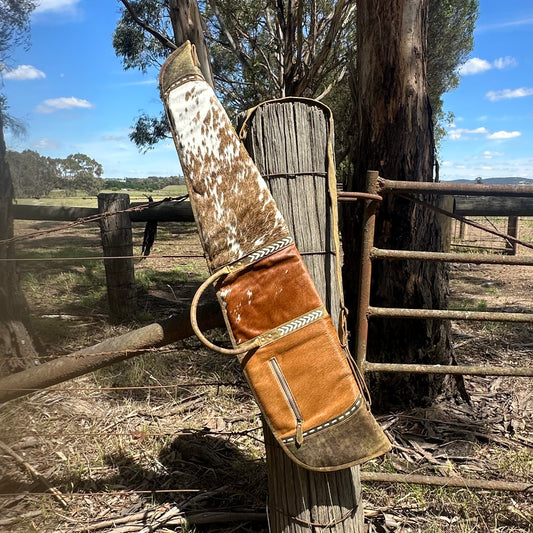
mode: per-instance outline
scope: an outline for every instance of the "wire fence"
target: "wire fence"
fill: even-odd
[[[107,514],[133,514],[132,507],[121,502],[137,497],[136,506],[149,504],[161,497],[170,498],[182,507],[191,496],[213,497],[213,487],[217,492],[217,498],[226,493],[241,512],[262,503],[266,496],[257,478],[264,451],[259,416],[245,382],[233,360],[201,354],[198,344],[127,350],[139,356],[110,375],[92,375],[77,379],[71,386],[55,386],[0,407],[0,422],[4,427],[4,441],[9,449],[0,450],[1,463],[7,482],[0,482],[0,513],[7,512],[16,525],[17,513],[24,523],[44,516],[35,513],[48,499],[63,500],[73,517],[66,516],[49,503],[47,509],[54,509],[42,523],[52,531],[63,520],[62,530],[69,530],[65,523],[75,524],[80,531],[97,518],[104,520],[94,508],[96,498],[116,498],[122,501],[107,504]],[[454,479],[417,476],[388,475],[378,472],[362,473],[367,482],[437,483],[459,487],[472,487],[459,467]],[[506,253],[505,239],[495,236],[489,243],[481,239],[471,225],[459,240],[457,222],[453,228],[453,244]],[[85,255],[81,257],[37,257],[3,258],[2,262],[19,262],[31,270],[31,263],[64,262],[101,261],[108,258]],[[426,450],[421,451],[411,447],[414,466],[423,469],[442,468],[442,462]],[[46,237],[79,227],[80,222],[25,234],[23,239],[14,238],[0,244],[21,243],[37,237]],[[527,481],[505,482],[497,480],[478,480],[481,489],[493,483],[493,490],[526,491],[532,487]],[[180,254],[155,252],[145,261],[203,259],[203,253]],[[507,233],[507,220],[475,219],[478,224],[486,224],[499,233]],[[526,228],[531,227],[531,219],[521,219],[520,235],[531,244]],[[55,352],[38,358],[43,361],[80,355]],[[113,380],[154,380],[153,384],[112,384]],[[66,314],[70,323],[87,320],[87,315]],[[405,442],[394,438],[392,423],[387,427],[399,451]],[[414,419],[421,424],[430,424],[424,413]],[[150,396],[132,400],[131,393],[145,393]],[[519,443],[529,449],[533,448],[527,437]],[[117,352],[103,351],[92,355],[105,357]],[[511,449],[516,450],[516,444],[500,439]],[[388,417],[381,417],[382,424],[388,426]],[[95,223],[92,218],[82,223]],[[91,285],[78,284],[82,289]]]

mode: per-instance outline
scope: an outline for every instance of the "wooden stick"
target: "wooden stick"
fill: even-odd
[[[7,526],[12,525],[20,521],[28,519],[34,518],[41,515],[42,511],[38,510],[40,511],[33,511],[6,519],[0,519],[0,526]]]
[[[43,483],[55,498],[64,508],[68,508],[68,504],[59,490],[51,485],[46,478],[39,473],[35,468],[26,461],[11,448],[7,445],[4,442],[0,441],[0,449],[4,452],[11,456],[18,463],[25,468],[31,476]]]

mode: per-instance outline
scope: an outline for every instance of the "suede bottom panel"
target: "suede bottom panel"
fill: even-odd
[[[387,453],[392,448],[382,429],[376,421],[370,411],[364,405],[343,422],[305,438],[301,446],[297,446],[294,442],[282,445],[290,457],[301,466],[308,469],[322,471],[331,471],[358,465]]]

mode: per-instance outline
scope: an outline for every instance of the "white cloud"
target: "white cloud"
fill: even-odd
[[[503,152],[489,151],[488,150],[483,153],[485,159],[491,159],[494,157],[503,156],[504,154]]]
[[[76,7],[80,0],[40,0],[37,2],[37,6],[34,12],[37,13],[51,12],[72,11]]]
[[[106,141],[110,141],[119,142],[128,141],[128,137],[124,135],[116,135],[111,134],[107,135],[102,135],[102,140]]]
[[[462,65],[458,69],[460,75],[471,75],[480,73],[492,69],[491,63],[485,60],[478,58],[471,58]]]
[[[157,79],[153,78],[153,79],[144,80],[132,82],[126,82],[121,84],[121,86],[137,86],[154,85],[158,83]]]
[[[7,72],[4,76],[5,79],[15,80],[19,81],[46,78],[46,74],[40,70],[36,68],[31,65],[19,65],[14,69]]]
[[[511,27],[529,25],[533,24],[533,18],[531,17],[529,18],[523,18],[513,21],[503,22],[490,25],[477,26],[475,32],[481,32],[490,31],[496,29],[507,28]]]
[[[498,140],[515,138],[521,136],[521,132],[517,131],[508,132],[506,131],[499,131],[488,135],[487,136],[488,139],[498,139]]]
[[[488,166],[480,160],[471,158],[448,158],[445,165],[441,164],[441,170],[440,177],[442,181],[461,178],[474,179],[480,176],[484,178],[494,177],[517,176],[525,178],[533,178],[533,160],[530,158],[510,159],[506,157],[493,162]]]
[[[42,114],[47,114],[52,113],[58,110],[70,109],[79,108],[90,108],[95,107],[90,102],[86,100],[73,97],[60,97],[62,98],[49,99],[45,100],[37,106],[36,111]]]
[[[490,133],[485,127],[480,127],[475,129],[467,129],[461,128],[451,129],[448,133],[451,140],[458,140],[463,138],[468,135],[486,135]]]
[[[473,75],[488,71],[494,68],[500,70],[515,67],[518,63],[516,59],[509,56],[498,58],[491,62],[480,58],[471,58],[458,68],[458,73],[461,75]]]
[[[512,68],[517,66],[518,64],[517,60],[515,58],[508,56],[496,59],[493,63],[494,68],[501,70],[507,68]]]
[[[533,95],[533,88],[522,87],[522,88],[511,90],[513,89],[506,89],[498,91],[489,91],[485,96],[491,101],[497,101],[502,99],[506,99],[519,98],[528,96]]]
[[[34,143],[33,148],[38,149],[56,149],[60,147],[60,143],[56,140],[47,138],[43,138]]]
[[[448,138],[455,141],[469,139],[478,136],[482,136],[490,140],[504,140],[518,137],[522,135],[522,133],[518,131],[498,131],[492,133],[484,127],[480,127],[475,129],[456,128],[448,130]],[[487,152],[484,153],[485,157],[491,157],[495,155],[504,155],[498,152]]]

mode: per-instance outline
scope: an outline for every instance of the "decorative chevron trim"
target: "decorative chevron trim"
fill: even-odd
[[[164,92],[163,96],[166,97],[171,91],[184,84],[191,81],[205,81],[202,75],[194,74],[190,74],[192,75],[187,75],[180,78],[167,87]]]
[[[263,347],[276,341],[287,335],[291,334],[319,320],[328,316],[328,313],[324,306],[321,306],[292,320],[274,328],[262,334],[239,345],[239,347],[245,348],[246,346],[250,346],[250,349],[254,349],[258,347]],[[243,352],[239,359],[241,362],[245,355]]]
[[[228,265],[229,272],[234,272],[241,269],[269,256],[293,243],[292,237],[287,237],[280,240],[250,254],[230,265]]]
[[[362,405],[363,401],[362,395],[359,395],[355,403],[346,411],[340,415],[330,420],[325,423],[315,427],[303,432],[303,436],[304,438],[315,433],[328,428],[337,424],[341,422],[347,418],[351,415]],[[295,437],[287,438],[281,440],[285,443],[289,443],[294,441]]]
[[[288,334],[298,330],[319,319],[323,317],[324,313],[323,309],[318,308],[298,318],[287,324],[285,324],[277,328],[282,337]]]

